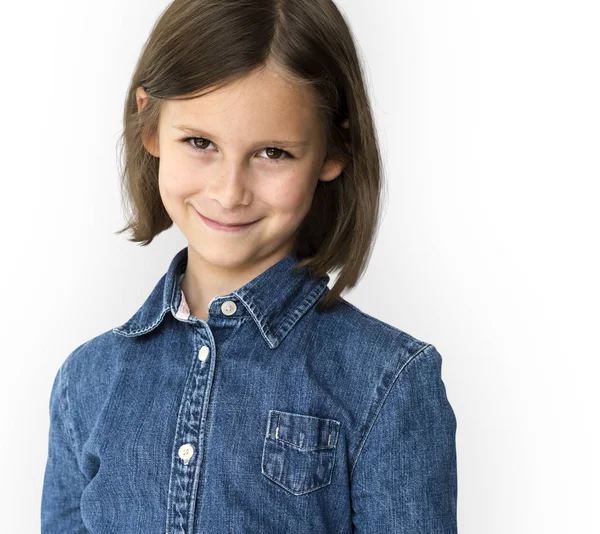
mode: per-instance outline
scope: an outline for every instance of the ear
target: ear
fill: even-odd
[[[346,165],[346,162],[338,159],[330,158],[323,163],[320,174],[319,179],[321,181],[331,181],[338,177],[342,172]]]
[[[323,163],[321,170],[321,174],[319,178],[320,181],[330,181],[338,177],[342,172],[346,165],[347,161],[336,159],[331,158]],[[342,122],[341,127],[348,131],[349,128],[349,119],[346,119]]]
[[[156,135],[149,136],[146,132],[142,132],[142,141],[144,146],[148,152],[156,158],[160,157],[159,143]],[[136,88],[136,98],[138,113],[147,105],[149,97],[145,90],[141,85]]]

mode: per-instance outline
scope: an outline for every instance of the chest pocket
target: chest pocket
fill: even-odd
[[[331,483],[340,424],[337,420],[275,410],[270,409],[262,457],[262,474],[292,494],[301,495],[323,488]]]

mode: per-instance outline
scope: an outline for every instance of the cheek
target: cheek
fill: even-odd
[[[159,170],[159,192],[163,206],[171,219],[175,224],[181,228],[185,220],[188,207],[184,201],[193,193],[198,191],[198,183],[197,179],[192,179],[193,174],[182,169],[171,168],[166,165],[163,166],[161,160],[161,166]]]
[[[310,206],[314,190],[311,180],[305,176],[301,177],[297,173],[293,173],[289,177],[276,183],[264,188],[261,195],[262,200],[277,211],[284,212],[290,212],[307,211]]]
[[[161,160],[159,172],[159,189],[163,201],[170,199],[177,199],[185,197],[198,190],[198,175],[193,170],[182,166],[170,165],[168,160]]]

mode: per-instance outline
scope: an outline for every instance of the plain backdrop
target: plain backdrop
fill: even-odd
[[[337,0],[358,41],[381,142],[387,188],[382,225],[368,271],[357,287],[343,295],[364,311],[436,346],[443,357],[443,378],[457,418],[459,532],[463,534],[600,533],[598,377],[599,286],[600,8],[596,1],[486,0]],[[74,0],[36,1],[3,5],[0,27],[1,165],[1,337],[2,371],[0,375],[0,531],[18,533],[39,533],[39,508],[47,448],[49,394],[55,373],[68,354],[82,342],[124,322],[137,310],[186,240],[175,226],[144,248],[114,234],[124,223],[118,189],[117,148],[125,90],[142,46],[159,13],[168,5],[164,0],[83,2]]]

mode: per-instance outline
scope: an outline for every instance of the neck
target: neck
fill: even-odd
[[[208,319],[208,305],[214,298],[232,293],[250,281],[283,258],[291,251],[290,247],[275,251],[267,256],[252,261],[246,264],[226,265],[212,263],[207,260],[188,245],[188,260],[181,286],[191,313],[196,317],[205,321]]]

